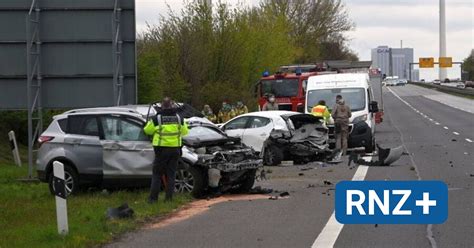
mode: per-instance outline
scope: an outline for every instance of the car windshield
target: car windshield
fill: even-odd
[[[320,100],[324,100],[329,109],[332,109],[335,104],[335,99],[337,95],[341,95],[345,101],[347,105],[351,108],[352,111],[359,111],[365,109],[366,104],[365,93],[364,88],[343,88],[339,89],[324,89],[312,90],[308,92],[307,105],[308,111],[311,112],[312,107],[314,107]]]
[[[292,97],[297,96],[298,92],[298,79],[276,79],[274,80],[262,80],[262,95],[268,94],[272,94],[276,96],[277,97]]]
[[[224,135],[217,131],[211,128],[204,126],[193,126],[195,127],[190,127],[189,132],[185,137],[186,138],[193,139],[197,139],[201,141],[205,141],[216,140],[224,139],[226,138]]]

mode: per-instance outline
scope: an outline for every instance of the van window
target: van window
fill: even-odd
[[[311,109],[321,100],[326,101],[326,104],[331,111],[336,102],[335,101],[337,95],[341,95],[345,101],[347,105],[351,108],[351,111],[358,111],[366,109],[366,103],[365,88],[340,88],[338,89],[324,89],[310,90],[307,95],[307,108],[310,113]]]

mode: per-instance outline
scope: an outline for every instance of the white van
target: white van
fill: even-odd
[[[312,108],[321,100],[325,100],[330,112],[335,104],[336,95],[341,95],[347,104],[351,109],[352,113],[349,130],[350,133],[348,143],[349,148],[361,147],[365,147],[366,152],[372,152],[375,147],[375,114],[378,110],[377,102],[373,101],[373,93],[369,81],[369,75],[365,73],[343,73],[339,74],[319,75],[309,77],[307,85],[306,96],[306,113],[311,113]],[[328,124],[331,141],[335,142],[333,137],[334,131],[333,119]]]

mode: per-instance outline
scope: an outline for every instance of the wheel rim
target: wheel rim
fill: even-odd
[[[64,171],[64,177],[66,193],[68,195],[72,194],[71,193],[74,189],[74,179],[70,173],[66,171]],[[56,185],[52,184],[53,190],[56,191],[55,186]]]
[[[194,178],[192,174],[188,171],[183,169],[181,169],[177,171],[175,181],[175,191],[181,193],[188,192],[192,192],[192,191],[194,187]]]

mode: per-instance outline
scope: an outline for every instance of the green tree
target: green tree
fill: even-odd
[[[463,71],[467,72],[468,76],[467,75],[467,80],[472,81],[474,81],[474,49],[472,49],[470,55],[466,58],[464,59],[462,69]]]

